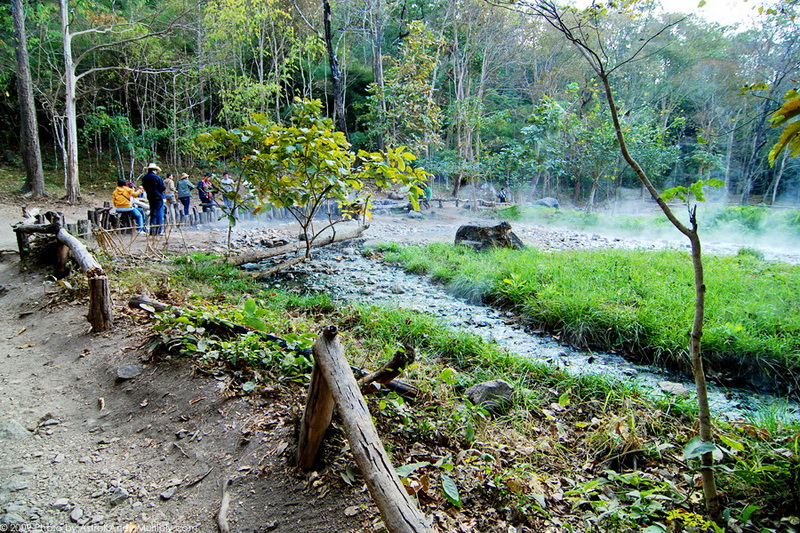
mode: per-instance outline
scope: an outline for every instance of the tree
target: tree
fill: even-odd
[[[714,446],[710,411],[700,343],[703,331],[706,287],[704,281],[702,255],[696,213],[696,205],[691,204],[692,199],[702,200],[704,185],[719,186],[723,184],[718,180],[699,181],[688,187],[678,187],[662,195],[656,190],[647,173],[634,158],[628,148],[627,136],[611,84],[611,76],[621,68],[633,62],[646,47],[658,37],[659,33],[644,37],[628,57],[612,63],[597,23],[608,11],[604,6],[594,4],[582,13],[572,8],[560,8],[548,0],[536,0],[522,4],[530,13],[542,17],[578,49],[600,81],[606,98],[619,145],[620,153],[674,227],[690,240],[695,288],[694,317],[690,334],[689,347],[698,400],[700,440],[702,449],[701,462],[701,472],[707,512],[715,520],[721,520],[721,506],[713,469],[713,454]],[[685,201],[688,208],[688,223],[681,222],[665,201],[675,195]],[[661,31],[666,30],[674,24],[670,24]]]
[[[410,164],[416,158],[402,147],[371,153],[361,150],[356,154],[352,152],[343,132],[335,130],[332,120],[321,116],[322,104],[317,100],[298,100],[292,112],[289,125],[272,124],[263,115],[254,117],[250,123],[240,128],[231,130],[219,129],[201,136],[200,142],[210,160],[239,157],[239,174],[247,183],[257,203],[256,212],[269,207],[285,208],[301,227],[306,245],[305,258],[310,258],[313,242],[321,233],[342,221],[329,216],[320,229],[315,227],[315,220],[329,201],[337,201],[346,218],[362,217],[369,218],[371,210],[371,186],[384,189],[394,185],[405,189],[416,209],[420,189],[415,185],[426,181],[429,175],[423,170]]]
[[[63,46],[66,137],[66,159],[65,164],[67,173],[66,188],[66,200],[72,204],[81,200],[79,174],[77,117],[77,83],[87,75],[104,70],[129,68],[123,65],[111,65],[92,67],[79,72],[78,70],[82,62],[98,52],[116,48],[143,40],[162,36],[170,32],[173,21],[168,24],[166,28],[160,31],[151,31],[145,24],[137,22],[119,22],[117,17],[109,17],[110,22],[77,31],[71,30],[71,13],[69,7],[69,0],[60,0],[61,35]],[[76,58],[73,54],[73,42],[78,37],[87,35],[111,35],[116,37],[108,41],[95,44],[82,51]]]
[[[16,39],[16,80],[20,112],[20,141],[26,173],[26,180],[23,188],[23,192],[29,192],[35,196],[46,196],[38,128],[29,60],[28,56],[27,39],[25,27],[25,15],[22,0],[13,0],[11,5]]]
[[[373,112],[387,146],[408,145],[412,151],[428,153],[432,148],[440,145],[440,131],[442,119],[441,108],[434,97],[435,89],[435,71],[439,57],[440,44],[431,32],[420,21],[409,24],[409,32],[401,46],[399,56],[386,71],[384,86],[371,84]]]

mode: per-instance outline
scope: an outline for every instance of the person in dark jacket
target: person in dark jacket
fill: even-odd
[[[166,187],[162,179],[158,174],[162,169],[154,163],[150,163],[146,168],[147,173],[142,178],[142,187],[144,188],[150,208],[150,231],[151,235],[160,235],[163,233],[164,211],[164,194]]]
[[[213,211],[214,203],[214,192],[211,180],[211,172],[206,172],[203,178],[198,182],[197,187],[199,199],[203,212]]]

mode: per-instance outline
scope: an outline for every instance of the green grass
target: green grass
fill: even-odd
[[[267,331],[281,337],[308,341],[321,326],[332,323],[339,326],[347,357],[355,364],[374,369],[402,344],[414,346],[418,360],[399,378],[415,384],[421,393],[412,405],[387,391],[368,398],[372,414],[398,464],[413,462],[408,450],[420,446],[445,459],[461,453],[469,458],[454,465],[453,476],[460,481],[476,475],[487,481],[470,494],[470,505],[505,507],[535,523],[542,509],[525,493],[512,488],[524,480],[550,476],[560,479],[568,499],[578,506],[581,498],[596,503],[590,488],[603,479],[621,502],[613,520],[598,510],[576,514],[556,508],[546,509],[566,522],[596,521],[600,529],[609,530],[615,522],[626,527],[663,517],[667,509],[698,509],[687,502],[694,486],[694,465],[679,460],[681,448],[695,432],[691,426],[697,414],[692,400],[664,397],[650,398],[632,382],[619,383],[599,376],[573,376],[552,365],[517,356],[477,336],[452,329],[424,313],[396,308],[336,303],[323,293],[301,294],[279,288],[243,286],[249,290],[242,294],[226,277],[235,273],[210,262],[211,257],[195,256],[178,259],[182,290],[189,294],[229,292],[219,305],[198,301],[179,318],[167,312],[156,319],[164,350],[193,357],[203,364],[229,368],[243,392],[255,394],[277,382],[296,389],[307,386],[311,362],[306,356],[288,353],[254,335],[232,336],[228,330],[212,327],[217,320],[244,323],[255,317],[264,322]],[[741,510],[750,503],[763,510],[760,515],[776,520],[796,512],[798,428],[783,425],[780,404],[753,423],[721,424],[717,427],[725,458],[720,464],[720,482],[729,502]],[[513,384],[517,393],[507,411],[496,417],[463,401],[464,390],[476,382],[500,378]],[[631,486],[618,479],[643,480],[657,488],[667,483],[663,509],[651,510],[642,516],[637,506],[648,502],[631,497]],[[480,257],[445,247],[440,255],[449,255],[451,264]],[[524,292],[528,283],[516,276],[508,287]],[[632,451],[647,468],[622,461]],[[421,264],[431,265],[420,249],[415,251]],[[408,253],[391,246],[388,253]],[[244,303],[251,295],[256,305]]]
[[[386,253],[386,259],[402,263],[410,271],[428,274],[460,296],[513,309],[532,323],[558,334],[574,346],[616,351],[645,361],[687,369],[688,332],[692,322],[694,293],[692,268],[688,254],[672,251],[652,252],[620,250],[545,252],[530,249],[521,251],[499,250],[483,254],[450,245],[434,244],[427,247],[411,247]],[[762,261],[748,253],[733,257],[704,257],[707,290],[706,317],[702,347],[708,370],[766,385],[778,380],[785,386],[795,386],[800,372],[800,309],[796,304],[796,296],[800,291],[800,267]]]

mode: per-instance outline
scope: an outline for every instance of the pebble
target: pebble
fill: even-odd
[[[120,487],[116,487],[110,491],[110,504],[113,506],[121,504],[125,502],[130,496],[130,495],[124,488]]]
[[[65,498],[58,498],[52,505],[53,508],[59,510],[65,510],[70,507],[69,506],[69,499]]]
[[[160,494],[160,497],[164,500],[168,500],[172,498],[175,494],[176,490],[176,488],[177,487],[173,486],[168,489],[164,491]]]
[[[82,518],[84,514],[83,510],[79,507],[75,507],[70,514],[70,518],[72,521],[77,523]]]
[[[60,463],[64,461],[66,455],[58,453],[54,458],[53,457],[52,463]]]

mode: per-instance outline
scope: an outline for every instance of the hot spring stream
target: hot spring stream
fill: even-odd
[[[432,283],[425,277],[407,273],[399,268],[365,258],[357,247],[345,244],[316,250],[315,260],[299,268],[304,272],[302,284],[309,289],[329,292],[334,298],[349,301],[360,301],[383,306],[397,306],[426,313],[437,318],[451,327],[472,333],[494,342],[514,353],[537,360],[548,361],[575,374],[600,374],[622,380],[635,380],[655,394],[666,394],[658,384],[664,381],[681,384],[692,394],[694,389],[693,379],[689,376],[669,372],[650,366],[636,365],[615,354],[577,350],[559,343],[550,337],[528,333],[516,322],[511,314],[454,297],[448,294],[443,286]],[[789,419],[800,421],[800,405],[745,389],[725,389],[709,383],[709,398],[714,415],[730,419],[751,417],[758,409],[774,405],[785,422]]]

